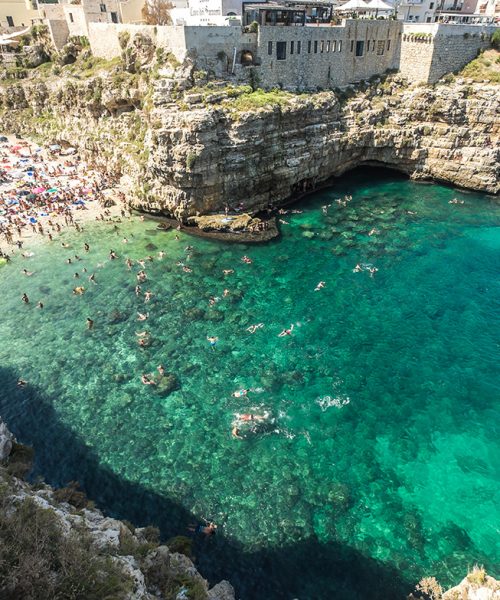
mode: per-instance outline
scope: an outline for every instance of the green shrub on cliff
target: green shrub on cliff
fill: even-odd
[[[491,44],[493,48],[500,51],[500,29],[497,28],[495,32],[493,34],[491,38]]]
[[[476,59],[472,61],[461,71],[460,75],[480,82],[488,80],[493,83],[500,83],[500,65],[497,61],[500,56],[499,51],[492,49],[490,49],[479,55]]]
[[[268,91],[258,89],[249,93],[243,94],[231,101],[230,108],[235,111],[240,112],[252,111],[261,108],[270,108],[278,106],[281,107],[288,105],[295,96],[294,94],[276,89]]]
[[[55,598],[81,600],[123,599],[132,589],[132,583],[112,561],[109,557],[97,553],[88,535],[73,531],[68,535],[63,532],[52,509],[40,508],[32,498],[19,499],[14,502],[7,486],[2,486],[0,491],[0,597],[4,600],[17,600],[21,598],[35,598],[39,600],[51,600]]]

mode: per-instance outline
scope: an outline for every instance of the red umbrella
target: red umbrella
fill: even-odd
[[[37,194],[42,193],[44,192],[46,188],[41,187],[37,187],[32,190],[33,193]]]

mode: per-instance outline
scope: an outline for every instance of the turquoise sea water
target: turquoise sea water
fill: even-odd
[[[494,573],[499,554],[499,498],[498,401],[500,397],[500,210],[498,199],[439,186],[413,183],[393,174],[364,169],[338,180],[332,188],[305,199],[295,207],[304,213],[283,215],[282,239],[262,246],[229,245],[155,230],[155,224],[135,220],[122,224],[118,233],[100,224],[89,224],[83,234],[63,233],[72,249],[63,249],[58,242],[34,247],[35,256],[0,268],[0,413],[22,441],[34,443],[37,451],[36,471],[54,484],[76,479],[112,514],[142,522],[160,522],[166,535],[185,534],[188,522],[205,516],[218,522],[222,534],[196,548],[200,566],[210,578],[227,577],[236,585],[240,598],[401,598],[422,575],[436,575],[445,585],[457,582],[476,561]],[[160,362],[179,379],[180,388],[164,398],[140,381],[141,373],[153,373]],[[128,272],[123,259],[137,259],[154,256],[146,265],[148,280],[141,288],[155,293],[149,305],[134,294],[138,265]],[[243,441],[230,437],[234,414],[269,414],[269,421],[252,432],[242,425]],[[150,330],[153,345],[139,349],[135,332]],[[352,272],[358,262],[378,268],[376,273]],[[344,208],[334,201],[347,193],[354,199]],[[237,399],[230,394],[241,388],[257,390]],[[82,267],[95,274],[97,285],[87,282]],[[71,294],[77,284],[87,287],[83,297]],[[151,314],[145,323],[136,322],[137,311]],[[24,390],[15,386],[17,376],[30,382]],[[251,335],[245,328],[260,322],[265,325]],[[76,253],[83,259],[75,265],[64,261]],[[85,329],[86,316],[96,321],[92,332]],[[32,301],[26,307],[19,298],[25,291]],[[292,336],[277,337],[293,323]],[[31,278],[20,274],[24,266],[35,273]],[[213,350],[206,336],[220,338]],[[121,259],[108,261],[110,247]],[[246,253],[253,264],[240,262]],[[193,270],[186,274],[177,261]],[[448,204],[455,197],[465,204]],[[221,298],[212,307],[210,297]]]

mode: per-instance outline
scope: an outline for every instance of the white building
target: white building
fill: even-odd
[[[180,0],[180,2],[175,2],[175,8],[171,10],[171,15],[174,25],[240,25],[242,12],[242,0],[187,0],[184,2]]]

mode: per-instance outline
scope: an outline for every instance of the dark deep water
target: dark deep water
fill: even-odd
[[[476,561],[497,575],[499,502],[498,401],[500,394],[500,205],[498,199],[432,184],[416,184],[385,170],[359,169],[336,181],[333,187],[305,199],[294,207],[305,212],[283,216],[282,239],[261,247],[230,245],[157,231],[151,223],[125,223],[118,235],[96,223],[81,236],[64,234],[79,255],[86,240],[92,250],[77,267],[66,265],[67,252],[59,244],[34,246],[35,257],[0,268],[0,413],[20,440],[36,447],[35,473],[55,485],[77,479],[104,511],[139,525],[154,523],[161,527],[164,537],[186,533],[186,526],[203,516],[218,521],[222,535],[197,543],[196,554],[201,572],[213,581],[229,578],[241,599],[400,599],[425,575],[436,575],[445,586],[458,582]],[[164,399],[140,382],[140,373],[153,371],[159,363],[178,376],[182,387]],[[237,412],[268,413],[273,423],[242,441],[231,439],[231,422]],[[154,299],[147,305],[134,294],[136,268],[128,272],[123,258],[139,259],[151,254],[156,258],[146,269]],[[72,296],[73,272],[82,265],[95,272],[98,284],[79,297]],[[140,350],[134,333],[147,328],[152,334],[153,346]],[[151,312],[146,324],[136,322],[136,311]],[[347,193],[354,198],[345,208],[334,201]],[[14,383],[20,375],[30,382],[28,389],[18,389]],[[281,338],[277,334],[293,322],[293,335]],[[219,337],[215,352],[208,346],[206,335]],[[84,329],[87,315],[96,321],[92,333]],[[109,247],[117,251],[121,260],[107,261]],[[35,275],[26,279],[19,271],[28,264]],[[257,322],[265,324],[252,335],[245,330]],[[238,399],[230,394],[241,388],[252,390]],[[20,297],[25,290],[33,301],[21,306]],[[33,306],[41,298],[46,305],[42,313]],[[251,266],[240,262],[245,253],[253,259]],[[183,272],[177,261],[192,267],[192,273]],[[448,204],[455,197],[465,204]],[[221,298],[210,307],[209,297]],[[315,292],[319,280],[326,286]]]

